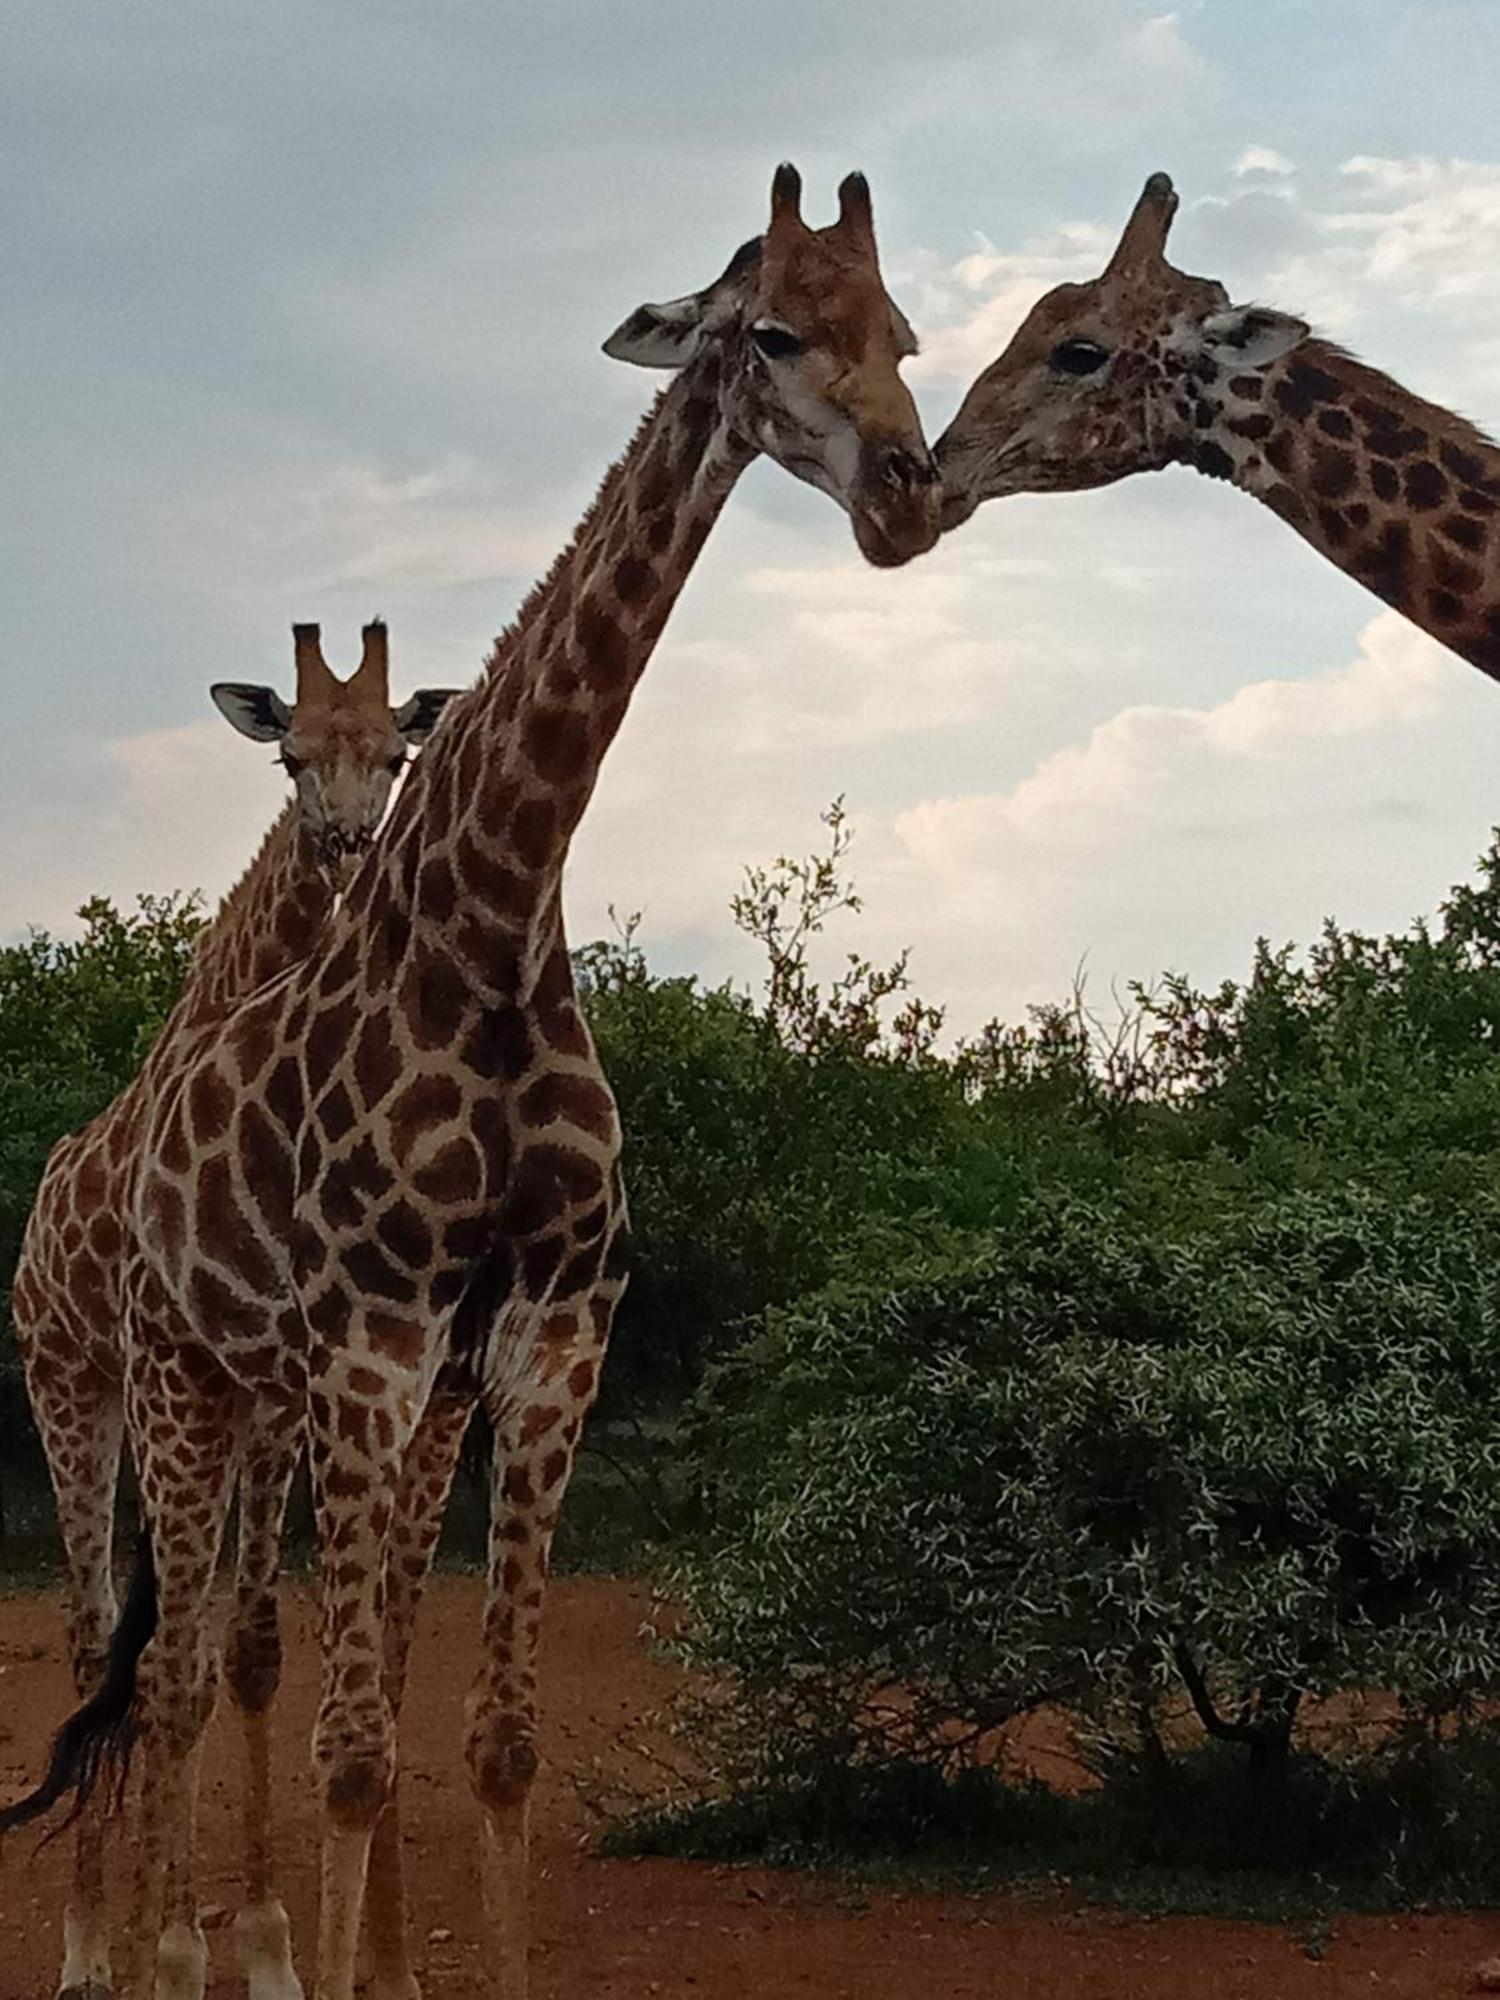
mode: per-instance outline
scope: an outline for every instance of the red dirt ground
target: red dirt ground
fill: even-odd
[[[835,1879],[675,1862],[602,1860],[588,1850],[601,1794],[661,1787],[654,1717],[673,1688],[673,1671],[650,1656],[640,1635],[652,1612],[647,1594],[624,1583],[563,1579],[551,1593],[542,1675],[544,1760],[535,1821],[536,1922],[534,2000],[889,2000],[1315,2000],[1430,2000],[1467,1991],[1473,1963],[1500,1948],[1500,1917],[1340,1918],[1319,1960],[1287,1929],[1213,1920],[1147,1920],[1019,1895],[954,1896],[857,1892]],[[472,1808],[460,1761],[462,1699],[476,1645],[479,1586],[470,1579],[441,1579],[430,1594],[403,1724],[403,1769],[415,1927],[425,1962],[425,2000],[488,2000],[478,1942]],[[62,1610],[55,1595],[0,1598],[0,1797],[13,1796],[35,1774],[43,1746],[68,1702]],[[281,1838],[286,1893],[304,1971],[311,1932],[316,1832],[305,1768],[315,1669],[311,1591],[292,1586],[287,1601],[288,1663],[280,1712]],[[0,1861],[0,2000],[46,2000],[59,1966],[65,1841],[35,1853],[28,1836],[14,1838]],[[232,1724],[222,1705],[205,1761],[204,1902],[234,1906],[238,1779]],[[213,2000],[240,1999],[224,1932],[213,1932]]]

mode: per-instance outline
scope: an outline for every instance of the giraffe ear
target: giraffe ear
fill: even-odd
[[[898,359],[904,359],[916,355],[919,350],[918,338],[907,317],[893,299],[887,294]]]
[[[704,289],[661,304],[644,304],[629,316],[602,345],[608,356],[644,367],[677,369],[691,361],[707,336],[725,326],[743,303],[747,282],[760,263],[761,239],[753,237],[738,249],[720,276]]]
[[[1234,306],[1208,314],[1199,324],[1203,350],[1222,365],[1254,369],[1268,365],[1292,350],[1311,334],[1309,323],[1273,309],[1253,305]]]
[[[610,357],[644,367],[676,369],[688,364],[700,347],[706,325],[706,295],[700,293],[659,304],[644,304],[631,313],[603,344],[603,352]]]
[[[393,711],[394,727],[409,745],[416,746],[426,741],[439,721],[447,703],[462,691],[455,689],[422,689],[413,694],[405,703]]]
[[[210,695],[218,709],[238,732],[253,741],[268,742],[280,740],[292,726],[293,713],[271,687],[238,683],[215,683],[210,688]]]

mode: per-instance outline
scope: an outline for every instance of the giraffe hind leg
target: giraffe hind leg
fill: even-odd
[[[15,1293],[15,1320],[35,1422],[43,1443],[55,1496],[58,1525],[68,1563],[71,1663],[77,1697],[85,1704],[101,1692],[107,1674],[111,1637],[119,1617],[111,1563],[114,1511],[123,1429],[122,1389],[95,1369],[46,1309],[26,1310],[31,1295],[21,1279]],[[106,1827],[112,1789],[92,1797],[74,1787],[74,1866],[63,1923],[64,1953],[58,2000],[107,2000],[111,1985],[105,1870]],[[67,1783],[61,1766],[48,1776]]]
[[[302,2000],[302,1988],[292,1964],[289,1926],[285,1908],[275,1892],[271,1819],[270,1720],[282,1663],[276,1591],[284,1513],[300,1444],[300,1424],[280,1412],[253,1411],[240,1470],[239,1540],[234,1599],[226,1641],[225,1678],[242,1725],[245,1777],[245,1902],[234,1922],[249,2000]]]

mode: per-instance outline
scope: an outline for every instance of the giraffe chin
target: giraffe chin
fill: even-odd
[[[880,568],[897,568],[931,549],[937,542],[940,530],[938,511],[935,504],[913,519],[893,522],[870,510],[854,510],[851,515],[854,536],[861,553],[871,565]]]

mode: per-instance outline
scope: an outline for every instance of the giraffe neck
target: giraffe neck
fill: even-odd
[[[1327,558],[1469,662],[1500,679],[1500,449],[1463,418],[1423,400],[1330,343],[1310,339],[1264,372],[1224,377],[1205,389],[1196,413],[1197,429],[1176,455],[1213,476],[1229,478],[1272,508]]]
[[[479,971],[490,926],[537,938],[556,929],[563,864],[602,763],[673,606],[736,479],[756,454],[723,412],[717,358],[708,354],[672,382],[648,414],[564,551],[493,648],[482,682],[452,709],[399,803],[376,867],[363,871],[349,897],[351,921],[363,922],[370,909],[474,945],[465,955]],[[490,983],[509,984],[510,953],[489,954]]]
[[[198,938],[177,1011],[177,1021],[186,1026],[224,1014],[246,995],[309,954],[332,914],[337,892],[328,874],[317,862],[311,843],[303,836],[295,803],[289,801],[272,825],[252,862],[224,899]]]

